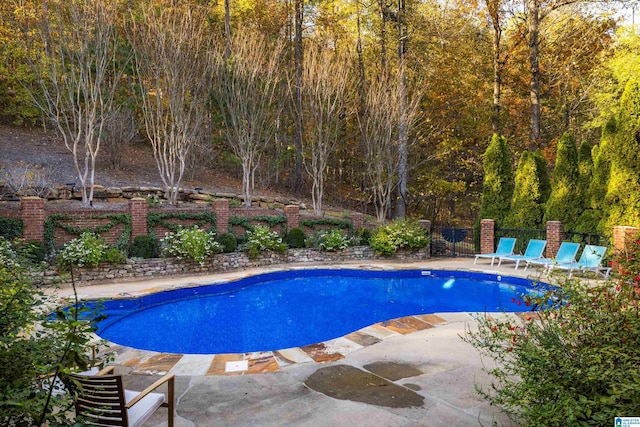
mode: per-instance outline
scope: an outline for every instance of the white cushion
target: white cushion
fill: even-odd
[[[140,426],[151,417],[152,414],[161,406],[165,399],[165,395],[162,393],[149,393],[132,407],[128,409],[128,418],[130,427],[136,427]],[[128,390],[125,390],[125,401],[128,402],[136,396],[140,394],[140,392]]]

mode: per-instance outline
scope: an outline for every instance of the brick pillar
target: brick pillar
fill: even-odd
[[[129,212],[130,212],[132,228],[131,239],[140,236],[146,235],[149,233],[147,220],[148,208],[148,201],[144,198],[132,198],[129,202]]]
[[[299,206],[295,205],[287,205],[284,209],[287,222],[287,231],[296,228],[300,228],[300,219]]]
[[[613,230],[613,257],[614,261],[612,266],[615,271],[619,268],[615,260],[619,255],[624,254],[627,250],[629,245],[633,240],[637,238],[640,232],[640,227],[620,226],[616,226]]]
[[[419,220],[419,225],[426,230],[427,234],[430,235],[431,227],[431,221],[429,220]]]
[[[547,221],[546,226],[546,238],[547,242],[546,249],[546,257],[551,258],[555,257],[564,238],[564,233],[563,224],[559,221]]]
[[[350,214],[350,218],[352,221],[354,231],[356,231],[359,229],[364,227],[364,214],[357,212]]]
[[[213,201],[213,209],[216,216],[216,233],[220,234],[229,232],[229,220],[230,216],[229,199],[217,199]]]
[[[480,253],[495,253],[495,220],[491,219],[482,219],[480,222]]]
[[[23,197],[21,200],[21,215],[24,227],[23,229],[22,238],[26,240],[32,240],[44,242],[44,224],[46,217],[44,200],[38,197]]]

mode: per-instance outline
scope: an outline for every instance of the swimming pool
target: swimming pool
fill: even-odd
[[[517,296],[530,292],[534,284],[527,279],[480,273],[434,270],[372,271],[313,269],[286,271],[259,275],[228,283],[173,290],[144,296],[139,298],[110,300],[103,303],[107,319],[98,324],[98,334],[111,342],[130,347],[161,352],[197,354],[240,353],[276,350],[312,344],[340,337],[375,323],[400,317],[438,312],[465,312],[528,311]]]

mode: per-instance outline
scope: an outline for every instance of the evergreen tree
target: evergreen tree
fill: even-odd
[[[541,228],[542,222],[544,211],[544,204],[541,203],[542,197],[538,168],[539,163],[536,159],[536,154],[524,151],[521,156],[516,173],[515,180],[515,187],[512,198],[510,211],[505,220],[505,226],[515,228]]]
[[[610,173],[605,200],[605,217],[602,222],[602,229],[609,234],[614,226],[640,226],[640,150],[639,146],[640,136],[640,83],[630,80],[627,84],[620,100],[620,108],[617,123],[617,130],[612,139],[611,149],[607,150],[610,157]]]
[[[586,198],[589,204],[589,208],[582,214],[580,222],[580,231],[591,230],[596,230],[600,233],[605,234],[606,224],[606,217],[604,214],[606,210],[606,194],[610,175],[611,161],[610,152],[617,129],[617,123],[615,117],[612,117],[603,128],[600,143],[592,148],[593,167],[593,171]]]
[[[512,167],[505,138],[496,134],[494,134],[483,156],[484,162],[484,176],[482,196],[480,215],[480,219],[494,219],[498,225],[502,225],[504,219],[508,213],[514,188]]]
[[[583,205],[583,209],[576,223],[574,231],[584,233],[593,233],[598,231],[598,223],[601,217],[600,212],[591,208],[591,186],[594,180],[594,158],[598,152],[598,147],[594,146],[585,140],[581,145],[578,154],[579,162],[580,186],[579,190]]]
[[[555,167],[553,172],[552,189],[550,197],[546,204],[545,217],[545,221],[558,221],[562,222],[566,230],[575,230],[576,222],[583,210],[583,204],[581,194],[579,193],[580,183],[580,177],[578,163],[578,152],[574,138],[571,133],[565,132],[558,142]]]
[[[536,171],[540,188],[540,195],[539,204],[545,204],[549,198],[551,193],[551,183],[548,170],[548,164],[546,158],[542,154],[541,150],[537,149],[533,154],[533,158],[535,162],[536,166]]]

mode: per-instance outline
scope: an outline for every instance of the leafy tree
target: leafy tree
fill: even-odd
[[[573,135],[569,133],[564,133],[558,143],[555,167],[553,173],[552,189],[550,197],[546,204],[545,221],[561,221],[567,230],[574,230],[577,219],[583,210],[583,198],[580,192],[580,177],[578,163],[578,152]]]
[[[506,139],[504,137],[494,134],[483,156],[484,174],[481,209],[480,210],[480,219],[493,219],[501,226],[505,218],[509,212],[514,189],[513,173],[511,161],[508,151]]]
[[[541,227],[544,213],[544,205],[541,200],[542,200],[541,186],[536,164],[535,155],[525,151],[522,154],[516,171],[515,180],[515,185],[509,213],[504,222],[506,227],[521,228],[537,228]]]
[[[606,210],[604,224],[604,229],[609,230],[618,225],[633,226],[640,225],[640,179],[640,150],[639,143],[640,135],[638,131],[640,127],[640,85],[637,81],[629,80],[621,97],[619,114],[617,122],[617,132],[613,138],[609,153],[611,160],[610,177],[608,183],[606,197]]]

